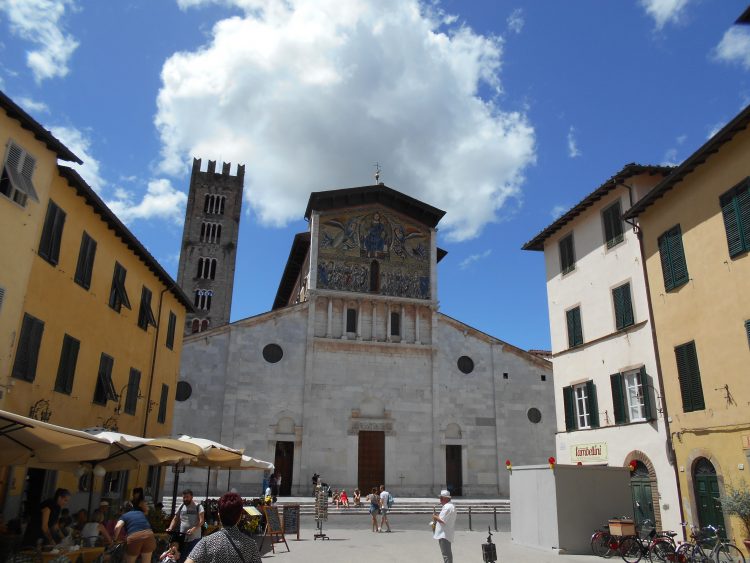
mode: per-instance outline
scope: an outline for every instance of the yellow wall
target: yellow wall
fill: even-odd
[[[3,242],[0,246],[0,286],[5,289],[4,301],[0,310],[0,408],[3,408],[7,387],[10,383],[10,373],[16,340],[18,320],[22,313],[22,304],[38,242],[40,229],[46,212],[50,181],[56,169],[56,155],[27,130],[23,129],[17,120],[9,118],[5,112],[0,109],[0,169],[4,161],[9,142],[13,141],[36,159],[36,168],[33,174],[33,180],[40,202],[29,199],[24,208],[0,194],[0,224]]]
[[[750,348],[744,324],[750,317],[750,255],[746,253],[733,258],[729,256],[719,197],[750,174],[750,131],[744,130],[646,210],[639,218],[642,230],[660,359],[677,460],[685,516],[690,523],[697,524],[697,512],[693,490],[692,469],[697,458],[707,457],[716,469],[720,485],[739,485],[743,479],[750,483],[749,450],[743,448],[743,439],[750,434],[750,385]],[[706,410],[683,413],[674,347],[695,340]],[[665,291],[657,239],[662,233],[680,223],[690,281],[680,288],[669,292]],[[744,530],[735,518],[731,536],[738,540],[744,538]]]

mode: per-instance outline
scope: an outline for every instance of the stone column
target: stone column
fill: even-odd
[[[414,305],[415,317],[415,344],[421,344],[420,335],[420,309],[419,305]]]
[[[327,319],[326,334],[326,338],[332,338],[332,298],[328,296],[327,301]]]
[[[356,333],[356,337],[357,341],[362,340],[361,326],[362,310],[362,301],[358,299],[357,304],[357,316]]]
[[[342,300],[342,332],[341,339],[347,339],[347,304],[346,300]]]
[[[376,322],[377,302],[373,300],[372,305],[372,331],[371,338],[372,342],[377,340],[376,333]]]
[[[399,323],[400,341],[402,344],[406,344],[405,329],[405,307],[402,303],[401,307]]]
[[[386,312],[386,341],[390,342],[392,341],[391,332],[391,306],[388,302]]]

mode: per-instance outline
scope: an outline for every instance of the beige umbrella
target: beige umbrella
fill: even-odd
[[[9,465],[28,465],[32,467],[48,467],[52,464],[75,463],[85,460],[95,460],[105,458],[110,455],[112,445],[108,442],[84,432],[32,419],[9,412],[0,410],[0,466]]]
[[[242,454],[238,459],[211,466],[216,468],[227,469],[252,470],[269,470],[273,471],[275,467],[273,463]]]
[[[200,448],[201,452],[194,461],[190,462],[190,466],[201,467],[217,467],[224,463],[239,463],[243,454],[242,450],[233,448],[211,440],[203,438],[193,437],[185,435],[181,435],[175,438],[181,442],[191,444]]]
[[[132,468],[140,464],[147,465],[156,465],[193,462],[203,453],[203,449],[198,445],[168,437],[156,438],[146,438],[95,428],[84,431],[99,439],[104,440],[112,445],[112,451],[106,458],[97,460],[96,464],[102,467],[107,471],[114,471]]]

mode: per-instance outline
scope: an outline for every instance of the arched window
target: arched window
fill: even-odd
[[[196,278],[203,279],[215,279],[217,263],[217,259],[213,258],[201,257],[198,261],[198,266],[197,271]]]
[[[369,290],[372,292],[379,292],[380,288],[380,282],[379,263],[375,260],[371,261],[370,274],[370,279]]]
[[[210,205],[212,201],[212,197],[210,194],[206,194],[204,200],[204,213],[210,213],[209,208],[210,210]]]
[[[213,280],[215,279],[217,266],[217,259],[213,258],[215,259],[211,259],[210,272],[210,279]]]
[[[209,325],[209,323],[208,319],[203,319],[205,320],[201,321],[200,330],[202,332],[207,330]]]
[[[197,266],[196,278],[202,278],[204,262],[204,258],[200,257],[198,261]]]
[[[193,319],[192,324],[191,331],[192,333],[196,333],[200,331],[200,323],[199,319]]]
[[[221,243],[220,242],[221,236],[221,230],[222,228],[220,224],[215,225],[216,229],[215,230],[215,234],[213,242],[217,244]]]
[[[220,196],[219,199],[218,211],[216,212],[221,215],[225,214],[224,213],[225,207],[226,196]]]
[[[198,289],[196,291],[195,289],[194,307],[201,310],[210,310],[211,305],[212,293],[214,293],[210,290]]]

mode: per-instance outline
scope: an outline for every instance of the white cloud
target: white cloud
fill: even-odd
[[[488,249],[481,253],[477,254],[473,254],[464,259],[459,265],[459,268],[463,270],[469,267],[473,263],[485,259],[490,256],[492,250]]]
[[[727,123],[726,121],[721,121],[716,123],[709,129],[706,139],[710,139],[711,138],[719,132]]]
[[[115,199],[106,203],[123,222],[128,223],[140,219],[166,219],[180,225],[184,220],[184,210],[187,199],[187,194],[174,188],[169,180],[165,179],[150,180],[146,193],[140,202],[135,202],[133,193],[118,187],[115,193]]]
[[[577,145],[577,142],[575,136],[575,128],[571,125],[567,136],[568,154],[570,158],[574,158],[578,157],[582,154]]]
[[[68,7],[75,9],[75,0],[0,0],[0,10],[6,14],[13,34],[37,46],[37,48],[27,52],[27,63],[38,83],[45,79],[56,77],[64,77],[69,71],[68,62],[79,43],[70,35],[66,33],[61,22]]]
[[[216,3],[244,8],[244,16],[225,19],[215,24],[210,42],[194,52],[177,52],[164,63],[155,122],[162,138],[162,171],[174,174],[185,173],[193,156],[246,164],[246,198],[264,225],[282,225],[302,215],[310,192],[372,183],[372,163],[381,162],[385,184],[449,211],[441,225],[451,241],[476,237],[487,223],[497,220],[509,198],[519,197],[526,168],[535,162],[535,133],[524,112],[502,110],[497,101],[482,100],[477,93],[482,82],[499,93],[502,39],[479,35],[444,14],[428,12],[415,0],[264,0],[180,0],[181,8]]]
[[[521,8],[517,8],[510,14],[507,20],[507,25],[509,30],[518,34],[521,32],[524,26],[525,22],[523,15],[523,11]]]
[[[676,166],[680,164],[678,160],[678,152],[676,148],[669,148],[665,153],[663,160],[661,164],[663,166]]]
[[[46,104],[42,102],[38,102],[30,98],[26,97],[20,97],[18,100],[18,104],[26,111],[30,112],[43,113],[49,113],[49,108]]]
[[[554,206],[550,212],[550,214],[555,221],[564,214],[570,207],[566,205],[561,205],[559,204]]]
[[[654,19],[657,29],[661,29],[668,23],[675,23],[679,22],[684,12],[684,10],[690,0],[640,0],[640,4],[646,11],[648,15]]]
[[[66,165],[76,169],[84,180],[95,190],[101,194],[107,183],[101,175],[99,162],[91,155],[91,141],[87,135],[77,128],[66,126],[51,126],[51,132],[55,136],[83,161],[83,165],[65,162]]]
[[[735,26],[727,30],[722,39],[715,49],[715,57],[719,60],[731,63],[738,63],[748,70],[750,70],[750,30]]]

